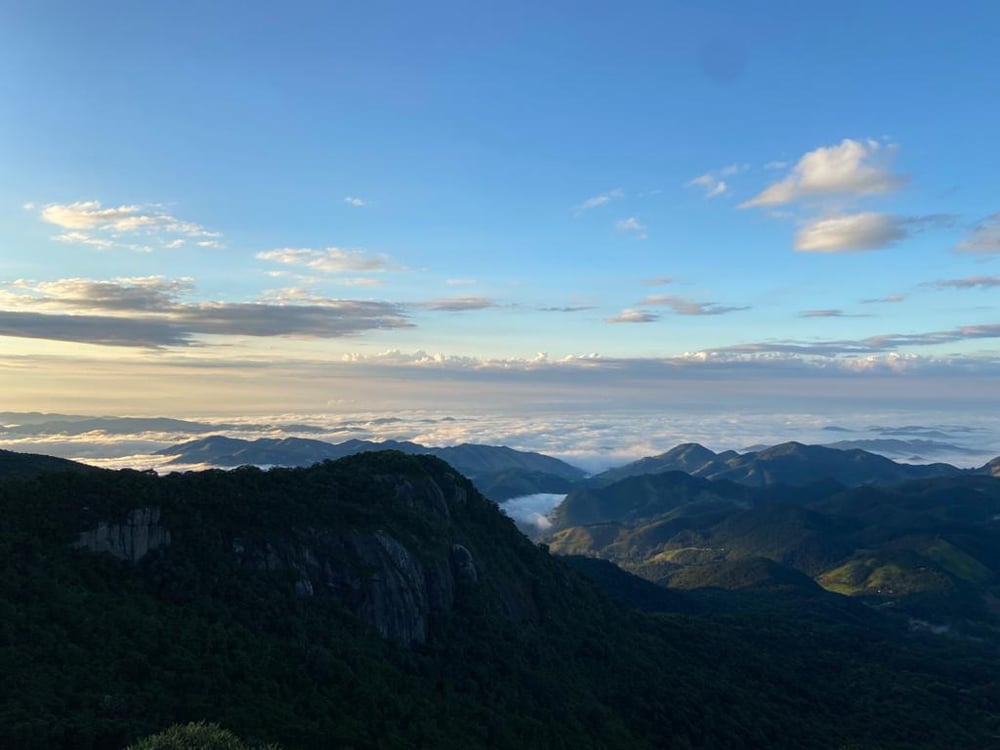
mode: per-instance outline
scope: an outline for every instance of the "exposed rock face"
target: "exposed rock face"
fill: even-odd
[[[469,508],[476,502],[495,511],[490,503],[470,493],[469,484],[450,471],[434,474],[379,472],[365,476],[373,494],[394,509],[379,526],[339,522],[328,516],[318,522],[302,519],[249,534],[228,530],[226,518],[204,516],[195,528],[179,523],[170,533],[160,522],[160,507],[141,508],[130,511],[124,523],[101,522],[96,528],[82,533],[74,546],[137,563],[152,549],[170,544],[167,558],[195,554],[213,560],[228,558],[244,570],[274,573],[275,584],[293,586],[296,596],[337,604],[376,628],[382,636],[408,646],[427,642],[435,615],[451,611],[462,591],[472,587],[486,587],[490,598],[508,618],[518,622],[539,620],[540,612],[533,589],[508,575],[486,575],[491,569],[488,557],[477,559],[483,542],[463,531],[463,524],[470,523]],[[216,533],[201,534],[206,527]]]
[[[125,524],[110,524],[102,522],[94,529],[81,533],[78,540],[73,546],[77,548],[83,548],[96,552],[106,552],[120,559],[136,563],[152,550],[169,544],[171,540],[170,531],[160,524],[160,508],[138,508],[129,512]]]
[[[296,574],[295,588],[300,597],[331,597],[361,619],[370,623],[384,636],[406,645],[425,642],[428,636],[429,619],[432,612],[449,610],[454,604],[457,577],[474,583],[479,579],[471,553],[462,545],[453,545],[452,556],[422,561],[394,537],[382,530],[367,534],[354,530],[338,534],[323,530],[313,530],[297,543],[265,543],[262,547],[236,541],[232,548],[243,564],[272,571],[288,570]]]
[[[478,582],[478,573],[471,553],[465,546],[458,544],[454,544],[451,550],[451,563],[455,570],[460,576],[473,583]]]

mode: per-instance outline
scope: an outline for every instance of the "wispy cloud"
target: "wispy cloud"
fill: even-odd
[[[686,187],[701,189],[706,199],[712,199],[724,195],[729,192],[729,186],[723,178],[735,176],[749,169],[749,165],[744,163],[734,163],[717,170],[711,171],[694,178],[685,183]]]
[[[728,187],[725,181],[717,178],[709,174],[703,174],[687,182],[686,186],[690,187],[703,188],[705,199],[710,199],[721,196],[728,191]]]
[[[934,282],[930,282],[930,285],[942,289],[987,289],[1000,287],[1000,276],[973,276],[959,279],[938,280]]]
[[[1000,254],[1000,212],[989,217],[975,227],[970,237],[956,247],[957,252],[972,254]]]
[[[798,317],[809,318],[824,318],[845,317],[846,315],[843,310],[837,309],[815,309],[801,312]]]
[[[769,186],[756,196],[741,204],[741,208],[785,205],[811,196],[848,195],[864,195],[892,192],[906,182],[907,177],[892,173],[889,158],[896,148],[885,146],[874,140],[860,141],[845,138],[840,144],[818,148],[803,155],[785,178]]]
[[[66,230],[53,238],[61,242],[86,245],[103,249],[120,248],[139,250],[179,247],[178,241],[191,240],[206,247],[221,247],[220,233],[209,230],[197,223],[179,219],[166,212],[158,205],[136,204],[105,207],[99,200],[65,203],[50,203],[43,206],[39,212],[41,220]]]
[[[614,200],[619,200],[625,197],[624,191],[619,187],[609,191],[587,199],[577,205],[573,209],[573,213],[577,215],[606,204]]]
[[[637,239],[643,240],[647,239],[648,235],[646,226],[640,223],[636,217],[629,217],[620,220],[616,223],[616,227],[619,231],[629,233],[634,233]]]
[[[719,315],[751,309],[746,306],[725,306],[712,302],[700,302],[673,295],[652,295],[643,299],[639,304],[643,306],[652,306],[667,307],[677,314],[692,316],[704,316]]]
[[[568,313],[586,311],[596,309],[596,307],[591,305],[578,305],[572,306],[552,306],[535,308],[542,312],[551,312]]]
[[[892,294],[879,298],[873,298],[865,299],[860,302],[863,304],[899,303],[906,299],[906,295],[900,294]]]
[[[472,286],[478,283],[476,279],[466,278],[454,278],[452,279],[448,279],[445,281],[446,285],[451,286]]]
[[[632,309],[624,309],[617,315],[606,318],[606,322],[614,324],[631,323],[648,323],[655,322],[661,318],[658,314],[647,311]]]
[[[750,165],[746,163],[733,163],[722,168],[717,172],[724,177],[734,176],[749,170]]]
[[[347,196],[344,198],[344,202],[353,207],[363,207],[367,205],[367,201],[361,198],[352,196]]]
[[[649,286],[664,286],[673,283],[673,278],[668,276],[662,276],[660,277],[655,277],[643,279],[642,284]]]
[[[389,259],[383,255],[372,255],[360,249],[346,249],[332,247],[324,249],[294,248],[285,248],[256,253],[256,259],[287,265],[306,268],[324,273],[333,274],[348,272],[384,272],[390,270],[391,265]]]
[[[415,307],[438,311],[445,311],[454,312],[480,310],[499,307],[499,303],[487,297],[479,296],[462,296],[460,297],[451,297],[439,298],[416,304]]]
[[[714,351],[726,353],[761,354],[787,354],[828,357],[867,355],[894,352],[902,348],[953,344],[965,341],[1000,338],[1000,324],[986,324],[963,326],[945,330],[911,334],[890,333],[859,339],[840,339],[807,341],[785,340],[751,343],[722,347]]]

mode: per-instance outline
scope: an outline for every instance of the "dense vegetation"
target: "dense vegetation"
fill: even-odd
[[[175,724],[198,721],[217,723],[251,745],[276,741],[284,748],[873,748],[988,747],[997,743],[1000,704],[991,644],[910,633],[900,623],[840,596],[819,592],[665,596],[607,566],[570,565],[531,543],[466,481],[440,460],[394,453],[364,454],[307,469],[245,470],[164,476],[127,471],[45,474],[0,482],[0,748],[120,748]],[[405,647],[354,614],[352,595],[363,597],[393,571],[374,569],[346,553],[338,564],[338,540],[350,535],[383,534],[400,541],[430,571],[458,545],[470,552],[478,574],[455,582],[454,599],[432,611],[426,639]],[[82,534],[102,523],[127,524],[131,510],[158,507],[171,539],[134,562],[73,547]],[[298,572],[284,564],[257,563],[250,549],[270,550],[275,560],[304,544],[326,544],[333,562],[360,576],[359,590],[304,595]],[[625,592],[617,604],[600,587]]]
[[[758,576],[762,588],[771,588],[777,580],[812,579],[825,589],[906,612],[975,637],[1000,638],[1000,521],[1000,479],[972,473],[906,481],[897,484],[848,487],[828,479],[800,486],[780,485],[749,487],[726,480],[712,481],[675,471],[627,478],[604,487],[573,491],[553,514],[556,527],[547,540],[555,552],[604,558],[654,582],[677,588],[745,588]]]

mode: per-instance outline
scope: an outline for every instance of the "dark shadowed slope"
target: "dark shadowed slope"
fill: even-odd
[[[100,469],[66,459],[42,455],[0,450],[0,479],[14,477],[29,477],[45,472],[71,471],[76,472],[96,472]]]
[[[592,582],[523,537],[506,517],[448,465],[433,457],[373,452],[303,469],[213,471],[160,476],[131,471],[42,474],[34,478],[0,481],[0,707],[0,748],[118,750],[134,739],[183,721],[212,720],[243,737],[305,750],[324,748],[700,748],[987,747],[996,730],[995,656],[984,644],[903,638],[887,620],[829,621],[800,606],[780,616],[649,615],[616,606]],[[649,588],[605,566],[592,577],[624,590],[631,603],[656,599]]]

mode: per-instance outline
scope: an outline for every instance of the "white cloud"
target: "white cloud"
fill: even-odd
[[[619,231],[635,233],[638,239],[643,240],[648,237],[647,231],[647,227],[639,222],[635,217],[627,217],[629,218],[619,220],[616,224],[616,227]]]
[[[68,231],[55,236],[56,241],[105,248],[116,247],[141,251],[153,250],[149,242],[164,248],[175,248],[182,245],[184,239],[196,239],[202,247],[221,247],[220,233],[211,231],[196,223],[177,219],[154,205],[122,205],[115,207],[104,207],[100,201],[92,200],[62,204],[52,203],[44,205],[39,214],[42,220]]]
[[[445,283],[449,286],[470,286],[475,285],[478,283],[476,279],[464,278],[455,278],[453,279],[447,279]]]
[[[979,224],[973,231],[971,237],[957,246],[956,250],[961,253],[978,254],[1000,254],[1000,212],[991,216],[985,221]]]
[[[815,220],[802,227],[796,234],[794,244],[795,250],[806,252],[834,253],[873,250],[883,248],[906,237],[907,233],[903,226],[907,221],[895,216],[871,212],[836,215]]]
[[[690,187],[704,188],[704,198],[711,199],[723,195],[728,191],[728,187],[725,181],[714,177],[710,174],[706,173],[689,181],[686,185]]]
[[[606,204],[612,201],[624,198],[624,191],[620,188],[616,188],[607,192],[588,199],[577,205],[573,210],[576,215],[581,214],[589,210]]]
[[[109,248],[114,247],[116,243],[111,240],[92,236],[86,233],[78,231],[71,231],[62,233],[53,237],[54,240],[69,244],[81,244],[101,248]]]
[[[771,185],[753,198],[741,204],[741,208],[785,205],[811,196],[834,195],[864,195],[890,192],[896,189],[906,181],[906,177],[891,173],[888,156],[895,150],[892,146],[886,147],[874,140],[860,141],[846,139],[837,145],[818,148],[803,155],[785,178]]]
[[[779,160],[767,162],[764,166],[764,170],[776,170],[783,169],[787,167],[789,163],[786,161],[780,161]]]
[[[734,176],[748,170],[749,168],[749,164],[743,163],[735,163],[730,165],[726,166],[719,170],[719,174],[724,177],[729,176]]]
[[[606,322],[614,324],[629,323],[648,323],[657,321],[660,317],[658,314],[640,310],[630,309],[624,309],[617,315],[607,318]]]
[[[364,200],[358,197],[351,196],[347,196],[344,198],[344,202],[353,207],[363,207],[367,205],[367,201]]]
[[[390,270],[388,258],[381,255],[370,255],[363,250],[355,249],[348,250],[335,247],[323,249],[295,248],[285,248],[256,253],[256,259],[288,265],[309,268],[315,271],[333,274],[347,272],[384,272]]]

